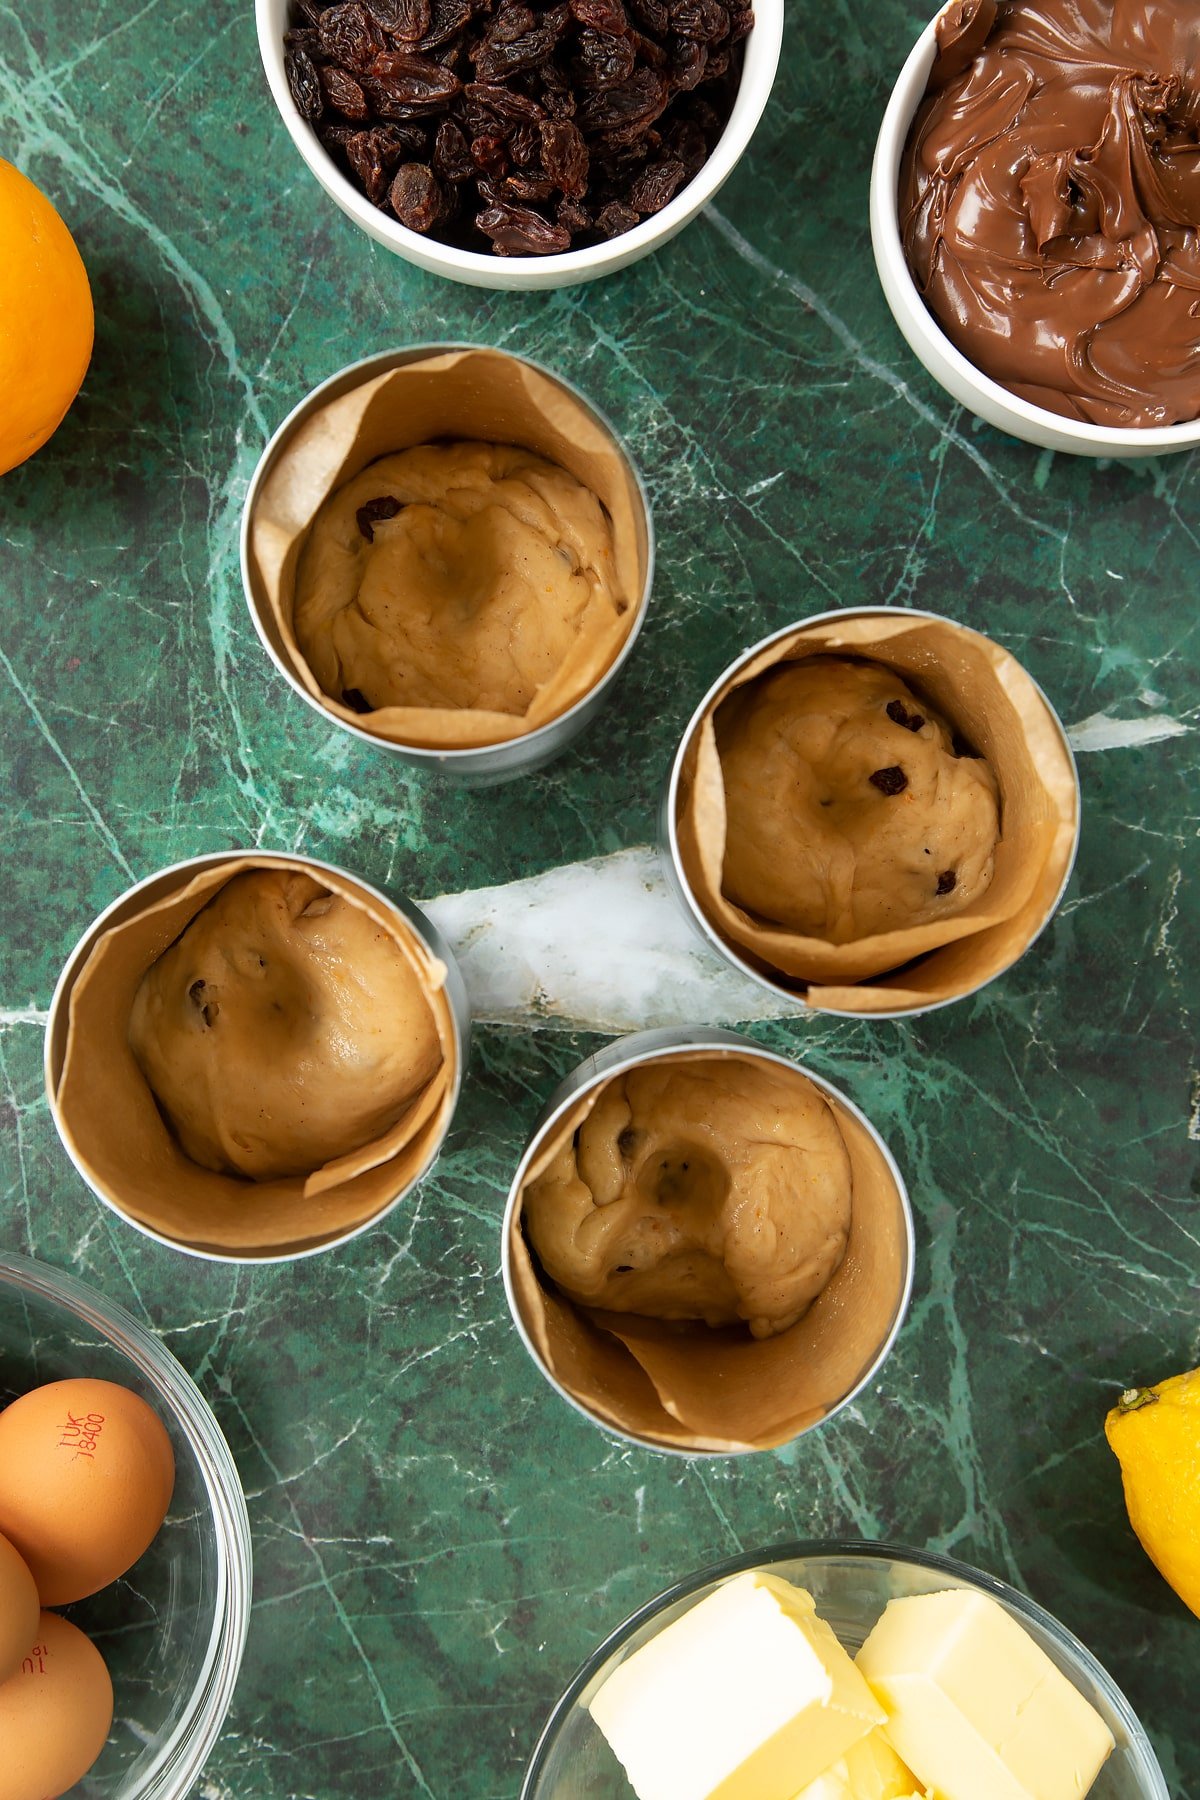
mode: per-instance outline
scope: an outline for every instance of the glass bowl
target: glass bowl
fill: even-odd
[[[169,1432],[176,1460],[176,1483],[168,1517],[153,1545],[125,1577],[101,1593],[62,1610],[98,1644],[112,1675],[116,1708],[109,1741],[90,1773],[70,1792],[80,1800],[181,1800],[190,1793],[228,1712],[244,1648],[250,1613],[251,1541],[244,1496],[230,1451],[200,1391],[159,1341],[118,1307],[54,1268],[0,1252],[0,1406],[42,1383],[83,1374],[113,1381],[137,1392],[152,1406]]]
[[[1171,1800],[1151,1745],[1130,1705],[1106,1671],[1078,1640],[1041,1607],[999,1580],[945,1556],[874,1543],[811,1540],[747,1553],[683,1579],[634,1613],[603,1642],[573,1678],[550,1717],[526,1771],[520,1800],[629,1800],[633,1790],[586,1707],[614,1668],[731,1575],[758,1567],[810,1590],[819,1611],[848,1650],[856,1653],[890,1599],[957,1588],[975,1589],[1002,1603],[1106,1721],[1117,1745],[1090,1792],[1089,1800]]]

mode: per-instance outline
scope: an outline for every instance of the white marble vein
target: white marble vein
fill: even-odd
[[[801,1003],[778,1000],[706,949],[663,884],[657,853],[648,846],[575,863],[505,885],[438,897],[421,905],[449,941],[466,982],[475,1018],[482,1022],[540,1022],[558,1027],[620,1032],[656,1025],[739,1022],[796,1015]]]
[[[1098,712],[1066,729],[1067,738],[1076,753],[1094,752],[1145,745],[1188,734],[1190,726],[1168,715],[1156,715],[1139,719],[1117,719]]]

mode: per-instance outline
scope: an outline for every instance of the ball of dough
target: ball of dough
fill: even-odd
[[[330,497],[315,516],[299,563],[294,618],[297,641],[323,691],[359,711],[396,707],[480,709],[522,716],[574,647],[584,612],[599,592],[617,613],[627,609],[616,593],[610,524],[599,499],[564,470],[525,450],[500,444],[459,443],[419,446],[374,462]]]
[[[443,1060],[434,1014],[415,969],[394,938],[361,909],[299,871],[265,870],[242,873],[228,882],[143,977],[132,1007],[129,1042],[140,1068],[184,1153],[201,1166],[262,1181],[309,1172],[384,1135],[432,1078]]]
[[[702,1320],[712,1327],[746,1320],[754,1337],[768,1337],[794,1324],[825,1286],[843,1258],[851,1221],[851,1168],[843,1138],[827,1102],[801,1076],[743,1060],[699,1057],[685,1062],[649,1063],[609,1082],[580,1128],[523,1196],[529,1238],[547,1274],[575,1301],[593,1307],[672,1320]]]
[[[956,753],[954,732],[896,673],[880,664],[817,656],[777,668],[734,692],[717,710],[715,728],[726,799],[727,831],[722,888],[727,899],[765,920],[838,945],[947,918],[976,902],[991,882],[999,824],[996,781],[984,759]]]

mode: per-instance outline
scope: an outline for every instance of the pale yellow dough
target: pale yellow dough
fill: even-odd
[[[716,712],[716,736],[726,797],[727,827],[722,886],[726,898],[752,914],[816,938],[840,944],[953,916],[980,898],[991,881],[999,824],[996,779],[984,759],[954,753],[952,729],[892,671],[881,664],[815,657],[779,667],[734,693]],[[899,769],[906,783],[899,793],[883,792],[870,776]],[[889,704],[909,721],[908,727],[888,714]]]
[[[598,590],[619,614],[628,608],[616,592],[610,522],[598,499],[564,470],[521,448],[487,443],[426,444],[376,461],[331,496],[316,515],[299,563],[294,620],[297,641],[323,691],[357,710],[396,707],[478,709],[523,716],[576,644],[583,614]],[[395,517],[373,522],[371,542],[357,524],[358,509],[385,496],[402,503]]]
[[[608,1083],[575,1136],[524,1194],[524,1213],[530,1239],[547,1274],[575,1301],[601,1309],[718,1326],[744,1320],[760,1339],[783,1331],[800,1318],[834,1273],[845,1252],[851,1213],[851,1168],[841,1133],[825,1099],[796,1076],[731,1059],[698,1057],[686,1063],[648,1064]]]
[[[143,977],[132,1008],[129,1041],[142,1072],[186,1155],[204,1167],[261,1181],[309,1172],[384,1135],[433,1077],[443,1060],[434,1015],[413,966],[396,941],[362,910],[298,871],[266,870],[241,874],[226,884]]]

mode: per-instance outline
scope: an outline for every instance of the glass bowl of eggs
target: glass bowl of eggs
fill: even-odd
[[[149,1438],[148,1454],[159,1463],[174,1464],[173,1487],[165,1519],[143,1554],[129,1541],[136,1561],[118,1578],[76,1603],[59,1605],[39,1570],[41,1599],[92,1641],[112,1678],[112,1724],[98,1757],[71,1791],[82,1800],[178,1800],[191,1791],[228,1712],[242,1658],[251,1608],[251,1539],[244,1495],[228,1445],[197,1387],[159,1341],[117,1306],[54,1268],[3,1251],[0,1257],[0,1485],[19,1488],[22,1438],[37,1426],[37,1391],[50,1383],[111,1383],[109,1395],[128,1416],[133,1437]],[[90,1684],[106,1680],[85,1645],[44,1616],[41,1628],[53,1664],[58,1632],[81,1651],[79,1707],[68,1707],[62,1729],[37,1729],[29,1746],[5,1744],[5,1757],[25,1758],[24,1775],[36,1800],[65,1786],[61,1765],[37,1766],[48,1738],[60,1752],[75,1723],[96,1716]],[[146,1481],[134,1460],[129,1468],[129,1496],[107,1521],[98,1488],[79,1533],[120,1536],[135,1529],[131,1519]],[[89,1466],[89,1414],[61,1406],[81,1470]],[[38,1647],[13,1682],[37,1673]],[[116,1444],[119,1420],[98,1441]]]
[[[542,1732],[526,1772],[519,1800],[629,1800],[658,1792],[663,1768],[689,1772],[669,1792],[785,1794],[792,1800],[916,1800],[928,1790],[947,1800],[979,1793],[981,1765],[992,1770],[988,1791],[1105,1800],[1169,1800],[1168,1789],[1148,1738],[1127,1699],[1093,1655],[1049,1613],[1006,1583],[946,1556],[869,1542],[809,1541],[750,1552],[689,1576],[649,1601],[615,1630],[576,1672]]]

